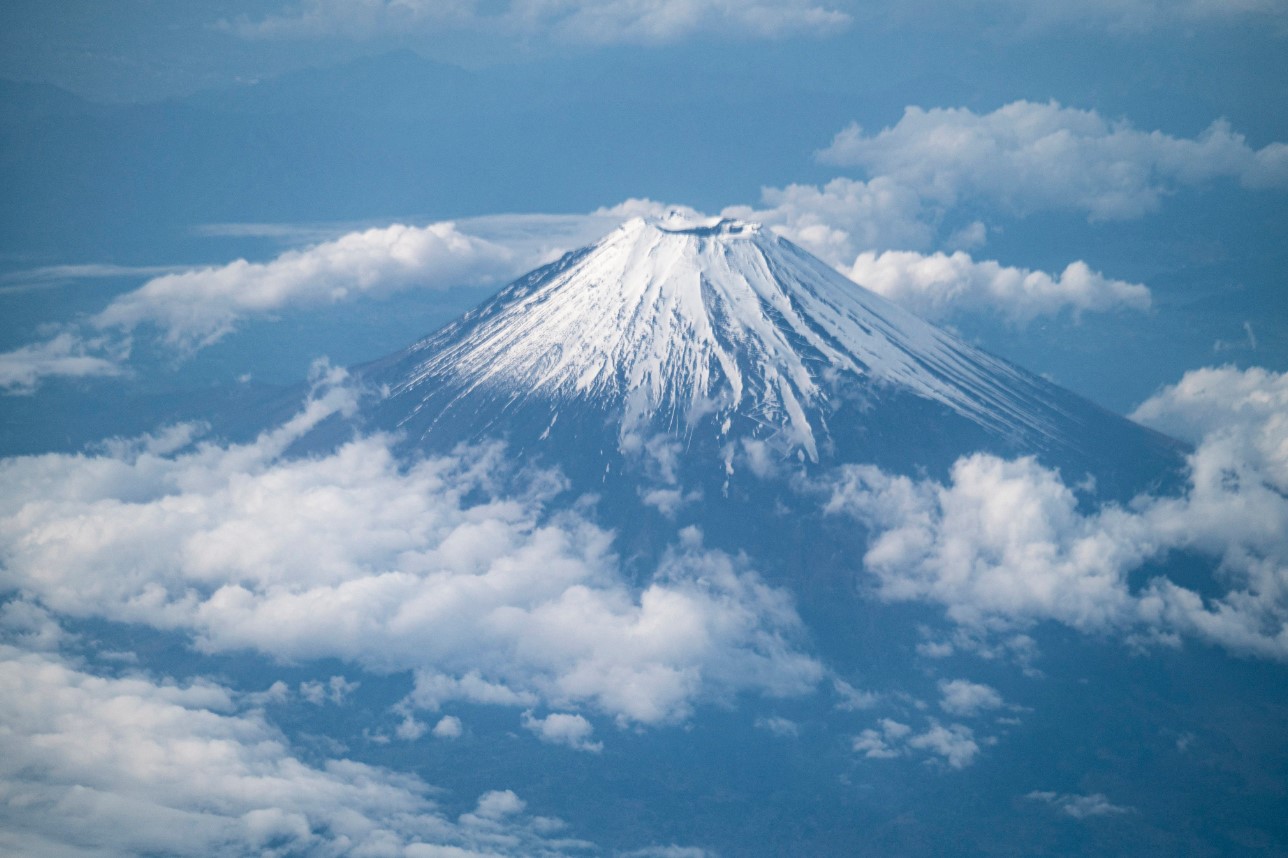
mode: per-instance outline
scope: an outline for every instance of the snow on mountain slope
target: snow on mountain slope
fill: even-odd
[[[847,381],[892,386],[938,403],[996,433],[1054,434],[1053,409],[1035,378],[978,350],[852,282],[790,242],[756,225],[727,220],[694,221],[677,214],[661,219],[632,219],[592,246],[517,281],[481,307],[409,350],[388,382],[392,398],[419,400],[409,409],[413,415],[432,402],[447,411],[479,392],[507,403],[536,396],[553,404],[552,414],[575,401],[620,404],[623,434],[647,423],[687,434],[705,417],[727,434],[733,417],[746,417],[817,462],[832,398]],[[445,388],[453,390],[453,402],[443,405],[433,393]]]

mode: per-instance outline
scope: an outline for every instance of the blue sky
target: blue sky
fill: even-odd
[[[1202,640],[1206,666],[1230,652],[1233,695],[1282,678],[1284,547],[1288,388],[1288,7],[1278,0],[970,0],[962,3],[722,0],[223,0],[205,4],[19,0],[0,10],[0,472],[4,720],[21,739],[0,774],[37,807],[0,847],[52,854],[94,842],[107,852],[300,845],[319,852],[430,841],[473,852],[576,853],[585,820],[536,779],[530,796],[468,755],[500,740],[537,746],[561,776],[678,728],[721,734],[709,704],[754,695],[790,700],[822,687],[836,713],[874,713],[847,740],[857,759],[909,763],[904,785],[985,764],[1014,721],[1047,717],[1023,692],[1033,623],[1088,635],[1101,655]],[[512,473],[486,449],[461,460],[396,464],[384,438],[361,438],[334,456],[295,463],[283,451],[323,415],[353,408],[340,367],[378,358],[435,329],[525,271],[596,239],[630,216],[678,208],[761,221],[861,283],[995,353],[1197,446],[1194,478],[1184,502],[1147,498],[1131,510],[1084,510],[1058,476],[1030,462],[967,461],[946,486],[918,483],[888,527],[890,543],[929,520],[936,545],[960,544],[950,502],[1008,486],[1044,517],[1035,526],[1064,558],[1110,543],[1108,565],[1051,564],[1050,582],[1074,570],[1091,584],[1066,597],[999,600],[991,581],[951,581],[935,557],[870,567],[876,585],[951,617],[950,636],[916,645],[972,653],[971,675],[919,673],[906,690],[851,688],[802,641],[799,617],[737,559],[678,532],[654,604],[630,586],[601,524],[579,507],[549,519],[554,490]],[[1159,810],[1123,782],[1048,778],[1015,795],[1014,805],[1064,821],[1124,824]],[[1230,586],[1220,611],[1197,610],[1181,587],[1128,591],[1126,577],[1161,561],[1141,544],[1216,556]],[[482,564],[495,574],[494,601],[404,637],[388,632],[385,605],[442,597]],[[322,626],[292,597],[318,568],[373,626]],[[683,615],[702,625],[710,646],[640,654],[613,636]],[[206,411],[273,401],[293,385],[312,403],[297,414],[201,427]],[[840,481],[832,505],[859,518],[904,490],[891,478],[864,477],[867,495]],[[573,592],[603,637],[570,654],[550,637]],[[743,726],[754,735],[811,739],[787,704]],[[402,590],[371,570],[433,562],[446,577]],[[494,612],[516,607],[539,619],[460,647]],[[562,570],[537,593],[515,586],[503,570],[526,562]],[[615,854],[700,856],[702,846],[645,840]],[[629,675],[650,693],[636,699],[575,669],[588,663],[594,676]],[[398,763],[411,742],[454,774]],[[212,793],[184,782],[192,767],[223,773]],[[255,513],[262,496],[317,519]],[[1026,551],[1012,541],[968,546],[982,557]],[[329,538],[296,557],[305,524]],[[1210,724],[1166,735],[1181,752]],[[77,737],[92,734],[111,752],[77,754]],[[281,796],[269,811],[252,800],[266,782]]]

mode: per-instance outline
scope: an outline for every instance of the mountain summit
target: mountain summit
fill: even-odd
[[[596,243],[522,277],[481,306],[411,348],[362,370],[386,395],[378,408],[381,424],[395,424],[416,442],[435,446],[497,432],[521,448],[532,448],[572,429],[583,448],[600,451],[663,432],[712,449],[730,473],[739,443],[767,444],[776,456],[814,463],[837,457],[902,465],[947,461],[971,448],[1074,454],[1082,468],[1125,446],[1138,458],[1172,458],[1171,444],[955,337],[852,282],[809,253],[759,225],[724,219],[694,219],[675,212],[663,218],[633,218]],[[607,428],[618,437],[587,439]]]

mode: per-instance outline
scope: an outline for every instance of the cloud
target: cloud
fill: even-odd
[[[301,697],[310,703],[320,706],[329,702],[336,705],[344,704],[349,695],[359,687],[360,683],[347,681],[344,676],[332,676],[326,684],[319,681],[308,681],[301,683],[299,690]]]
[[[672,844],[664,846],[653,846],[627,852],[619,853],[620,858],[716,858],[715,853],[696,847],[684,847]]]
[[[201,443],[164,453],[155,439],[107,447],[97,454],[33,456],[0,461],[0,588],[28,592],[48,609],[76,617],[99,617],[188,633],[201,650],[218,652],[249,649],[286,660],[338,657],[376,671],[416,671],[411,705],[432,709],[451,699],[570,710],[588,706],[623,723],[655,724],[685,719],[697,702],[751,691],[777,696],[807,694],[823,675],[817,662],[797,648],[801,622],[785,592],[765,585],[744,563],[686,537],[666,553],[649,581],[632,586],[612,553],[612,536],[579,511],[554,507],[564,481],[548,471],[514,471],[500,446],[465,449],[455,456],[404,462],[395,457],[385,436],[358,437],[326,455],[293,460],[283,451],[326,415],[352,408],[355,400],[340,371],[321,370],[315,393],[301,415],[245,445]]]
[[[473,813],[477,817],[490,820],[497,820],[520,813],[526,808],[526,803],[510,790],[503,791],[491,791],[482,795],[479,799]]]
[[[1079,820],[1100,816],[1119,815],[1132,812],[1133,808],[1112,804],[1104,794],[1098,793],[1085,795],[1075,794],[1060,794],[1048,791],[1035,791],[1028,794],[1026,798],[1048,804],[1062,813]]]
[[[504,839],[479,826],[451,822],[427,797],[428,787],[417,778],[341,758],[309,765],[295,756],[284,736],[267,722],[261,710],[243,708],[234,692],[204,680],[181,685],[138,677],[107,678],[88,673],[54,655],[0,646],[0,787],[7,799],[0,806],[0,851],[13,854],[69,855],[207,855],[220,852],[269,855],[412,854],[438,846],[458,856],[557,852],[537,819],[522,815],[523,803],[517,799],[491,816],[492,828],[504,830]],[[479,808],[499,810],[495,795],[508,793],[485,793]]]
[[[999,708],[1005,705],[1001,696],[993,687],[963,679],[939,682],[941,696],[940,707],[950,714],[966,717],[970,717],[985,711]]]
[[[974,631],[1006,632],[1048,619],[1088,632],[1111,631],[1165,642],[1185,634],[1238,652],[1278,659],[1288,659],[1288,504],[1283,483],[1288,446],[1283,443],[1282,376],[1256,369],[1241,373],[1230,369],[1194,372],[1141,407],[1144,413],[1205,436],[1189,458],[1189,484],[1182,494],[1169,497],[1141,496],[1126,508],[1111,504],[1086,512],[1059,474],[1028,457],[1010,461],[979,453],[957,460],[947,484],[888,475],[868,465],[841,468],[826,509],[853,515],[874,529],[863,567],[872,574],[876,596],[888,600],[919,600],[941,604],[952,621]],[[1214,580],[1225,592],[1205,597],[1158,574],[1139,588],[1129,586],[1129,575],[1149,561],[1164,560],[1180,551],[1211,558]]]
[[[86,341],[69,332],[63,332],[44,342],[24,346],[10,352],[0,353],[0,389],[7,393],[27,394],[33,392],[43,380],[52,377],[75,378],[119,376],[123,371],[120,361],[128,354],[128,346],[120,344],[112,345],[101,339]]]
[[[363,295],[378,295],[411,288],[438,288],[496,282],[526,270],[527,261],[517,261],[507,249],[459,231],[453,223],[443,222],[420,227],[398,224],[353,233],[305,248],[286,251],[269,262],[254,263],[241,259],[229,264],[163,275],[148,281],[141,288],[118,297],[91,320],[97,328],[131,330],[145,323],[160,327],[168,344],[189,350],[209,345],[230,333],[242,318],[267,315],[287,308],[335,303]]]
[[[925,732],[908,738],[907,743],[909,748],[923,750],[940,756],[949,767],[956,769],[965,768],[972,763],[980,750],[971,729],[961,724],[953,724],[946,727],[932,719],[930,726]]]
[[[219,342],[247,320],[269,318],[302,309],[388,295],[402,290],[497,285],[602,237],[627,218],[679,212],[700,218],[692,208],[635,198],[579,215],[496,215],[416,227],[399,224],[347,232],[259,263],[240,259],[224,265],[195,269],[173,269],[114,299],[88,321],[92,336],[65,335],[0,356],[0,388],[29,392],[47,375],[119,374],[133,334],[143,325],[156,330],[164,344],[187,353]],[[870,253],[873,248],[929,246],[934,240],[943,216],[914,190],[882,177],[865,182],[840,177],[821,188],[802,185],[763,190],[763,207],[731,206],[723,215],[761,221],[865,285],[932,317],[958,310],[997,312],[1018,325],[1041,315],[1149,306],[1146,287],[1110,279],[1075,261],[1059,277],[975,260],[964,254]],[[254,231],[314,238],[329,231],[321,225],[257,225]],[[654,494],[650,500],[667,514],[694,498],[671,491]],[[947,240],[951,243],[977,244],[986,233],[982,224],[972,223]]]
[[[493,215],[420,227],[398,224],[347,231],[328,225],[262,224],[206,226],[206,233],[270,235],[285,239],[314,238],[312,245],[290,249],[266,262],[237,261],[203,268],[166,267],[125,269],[108,266],[69,266],[32,272],[33,276],[119,276],[150,271],[163,272],[132,291],[119,296],[88,321],[96,331],[133,331],[144,324],[156,327],[167,346],[190,352],[213,344],[232,333],[246,319],[270,317],[294,310],[387,295],[404,290],[496,285],[558,258],[569,250],[594,242],[632,215],[687,209],[640,199],[630,199],[618,205],[579,215]],[[49,342],[0,356],[0,388],[31,389],[45,375],[120,374],[117,364],[128,353],[128,340],[112,344],[102,336],[83,340],[68,333]]]
[[[1060,275],[1005,266],[991,260],[976,261],[960,250],[949,255],[940,252],[929,256],[909,251],[888,251],[881,253],[862,252],[844,273],[861,285],[929,319],[940,319],[952,313],[979,311],[996,313],[1016,325],[1024,325],[1041,316],[1055,316],[1067,310],[1075,314],[1121,309],[1147,310],[1152,297],[1147,287],[1105,277],[1080,261],[1069,264]]]
[[[56,287],[69,281],[89,279],[117,279],[130,277],[151,276],[175,272],[182,269],[172,266],[125,266],[107,263],[56,265],[18,271],[0,275],[0,294],[35,290]]]
[[[432,734],[437,738],[444,739],[452,739],[459,738],[463,733],[463,728],[461,720],[454,716],[444,716],[437,722],[432,730]]]
[[[560,713],[553,713],[544,718],[537,718],[529,711],[522,714],[523,726],[538,736],[543,742],[567,746],[574,749],[597,753],[603,751],[603,742],[590,742],[594,726],[584,717],[578,714]]]
[[[776,736],[783,738],[794,738],[800,735],[800,726],[792,720],[778,716],[759,718],[754,722],[756,727],[767,731]]]
[[[1288,373],[1278,373],[1257,367],[1241,370],[1231,366],[1205,368],[1187,372],[1177,384],[1166,387],[1138,407],[1131,415],[1132,419],[1193,443],[1209,438],[1219,438],[1236,449],[1239,457],[1273,480],[1274,486],[1288,492]]]
[[[988,202],[1015,216],[1043,210],[1084,212],[1093,222],[1137,218],[1158,208],[1163,197],[1181,188],[1229,178],[1248,188],[1288,188],[1288,145],[1274,142],[1256,151],[1223,120],[1216,121],[1196,138],[1178,138],[1159,131],[1142,132],[1125,121],[1110,121],[1093,111],[1018,100],[982,116],[966,108],[907,108],[897,125],[868,136],[856,123],[840,132],[818,158],[825,163],[860,168],[881,179],[912,190],[921,198],[949,208],[967,200]]]
[[[918,187],[901,176],[878,175],[866,181],[838,177],[822,186],[800,185],[762,189],[762,206],[726,206],[721,215],[760,222],[824,260],[856,282],[932,320],[969,312],[996,314],[1015,325],[1024,325],[1038,317],[1122,309],[1145,310],[1151,305],[1148,287],[1107,277],[1080,261],[1071,262],[1059,275],[1005,266],[993,260],[977,261],[961,250],[925,254],[914,251],[938,244],[949,206],[932,188]],[[984,242],[988,230],[976,220],[941,239],[949,247],[975,246]]]
[[[936,234],[935,216],[916,189],[879,175],[867,182],[837,177],[821,187],[795,184],[782,188],[763,188],[760,207],[731,205],[722,211],[722,215],[762,223],[833,265],[849,264],[860,250],[895,248],[920,248],[930,246]]]
[[[844,511],[872,524],[876,530],[863,564],[877,579],[877,595],[888,600],[926,599],[945,605],[951,619],[965,625],[985,625],[1002,618],[1051,618],[1088,631],[1118,622],[1130,612],[1131,602],[1121,570],[1141,562],[1144,552],[1131,540],[1117,537],[1111,526],[1129,514],[1113,508],[1104,512],[1108,520],[1080,515],[1076,496],[1055,473],[1029,458],[1010,461],[986,454],[975,454],[956,461],[948,485],[888,475],[871,466],[844,466],[827,508],[832,512]]]
[[[946,727],[931,718],[925,731],[917,733],[907,724],[886,718],[880,720],[876,728],[866,729],[852,740],[852,746],[855,751],[873,759],[890,759],[905,756],[914,751],[927,754],[954,769],[962,769],[973,763],[980,750],[972,730],[964,725],[952,724]]]
[[[361,40],[393,35],[430,34],[455,30],[478,31],[511,38],[542,38],[564,43],[603,44],[665,44],[700,35],[773,39],[796,35],[823,35],[843,29],[851,22],[849,14],[804,0],[773,2],[762,0],[613,0],[588,4],[579,0],[509,0],[486,12],[469,0],[304,0],[296,5],[256,21],[244,17],[218,25],[247,39],[266,39],[335,37]]]

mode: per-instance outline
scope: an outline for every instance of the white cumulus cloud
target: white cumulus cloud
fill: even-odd
[[[1085,631],[1114,631],[1163,640],[1186,634],[1238,652],[1288,660],[1288,499],[1283,481],[1282,409],[1275,404],[1283,377],[1260,370],[1218,370],[1195,373],[1141,407],[1146,413],[1187,427],[1203,439],[1189,458],[1189,484],[1179,496],[1140,496],[1125,508],[1111,504],[1086,512],[1058,473],[1027,457],[1013,461],[978,453],[956,461],[947,484],[888,475],[870,466],[844,466],[836,480],[828,510],[855,515],[874,529],[864,562],[880,598],[937,602],[957,624],[970,629],[1004,631],[1051,619]],[[1213,580],[1223,588],[1221,595],[1203,596],[1158,574],[1141,589],[1130,588],[1127,576],[1146,562],[1185,550],[1211,559]]]
[[[1167,387],[1140,405],[1131,415],[1133,419],[1195,444],[1205,438],[1219,438],[1236,448],[1239,456],[1273,479],[1278,488],[1288,492],[1288,373],[1278,373],[1258,367],[1241,370],[1231,366],[1205,368],[1187,372],[1178,383]]]
[[[954,769],[962,769],[972,764],[981,750],[973,732],[968,726],[960,724],[943,725],[932,718],[922,732],[916,732],[907,724],[886,718],[880,720],[875,728],[865,729],[852,740],[852,749],[870,759],[891,759],[918,752]]]
[[[188,349],[209,345],[230,333],[242,318],[266,315],[289,308],[335,303],[363,295],[377,295],[410,288],[443,288],[500,281],[525,269],[528,260],[518,261],[508,249],[459,231],[453,223],[445,222],[419,227],[398,224],[351,233],[310,247],[290,250],[267,262],[235,261],[222,266],[189,270],[155,277],[136,290],[117,297],[91,321],[99,328],[131,330],[147,322],[160,328],[168,344]]]
[[[543,718],[537,718],[529,711],[522,714],[523,726],[538,736],[543,742],[562,745],[579,750],[597,753],[603,751],[603,743],[591,741],[594,729],[589,720],[579,714],[565,713],[553,713]]]
[[[993,260],[976,261],[963,251],[925,255],[910,251],[887,251],[882,253],[863,252],[842,272],[861,285],[888,298],[929,319],[940,319],[950,314],[970,311],[994,313],[1019,326],[1041,316],[1053,316],[1068,310],[1074,314],[1122,309],[1144,310],[1150,307],[1151,295],[1147,286],[1112,279],[1090,269],[1084,262],[1074,261],[1057,275],[1027,269],[1004,266]]]
[[[940,707],[948,713],[967,717],[1002,707],[1004,702],[1000,694],[990,686],[963,679],[940,681],[939,686],[941,696]]]
[[[1224,120],[1217,120],[1196,138],[1180,138],[1158,131],[1141,131],[1124,120],[1112,121],[1095,112],[1048,103],[1016,101],[983,115],[964,108],[908,108],[897,124],[870,135],[857,125],[846,127],[818,157],[826,163],[857,168],[915,191],[921,198],[949,207],[967,199],[987,201],[1014,215],[1051,209],[1083,212],[1094,221],[1136,218],[1158,208],[1162,198],[1179,188],[1224,178],[1234,180],[1248,188],[1288,188],[1288,145],[1276,142],[1256,150]]]

